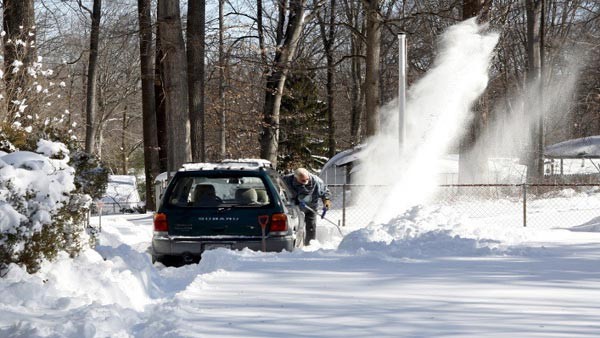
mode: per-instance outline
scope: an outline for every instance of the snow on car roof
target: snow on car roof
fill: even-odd
[[[108,182],[112,182],[122,184],[126,184],[135,185],[136,183],[136,177],[132,175],[109,175],[108,180]]]
[[[186,163],[182,165],[181,171],[203,170],[220,169],[255,169],[263,167],[271,168],[272,166],[271,162],[267,160],[261,159],[227,159],[219,162],[211,163]]]
[[[271,167],[272,165],[273,164],[269,161],[264,159],[255,159],[250,158],[246,159],[226,159],[221,161],[220,164],[229,164],[229,165],[233,164],[237,164],[249,166],[264,167]]]

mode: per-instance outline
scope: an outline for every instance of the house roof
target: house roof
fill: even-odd
[[[355,161],[359,159],[359,154],[365,147],[365,145],[358,145],[356,147],[342,151],[335,155],[325,164],[321,170],[322,172],[333,166],[338,167],[346,165]]]
[[[592,136],[568,140],[545,147],[544,156],[548,158],[563,158],[567,159],[582,158],[600,158],[600,135],[596,136]]]

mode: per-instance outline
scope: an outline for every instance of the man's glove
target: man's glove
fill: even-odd
[[[307,208],[306,207],[306,202],[304,200],[300,200],[299,202],[299,206],[303,209]]]
[[[324,201],[323,199],[323,208],[327,210],[331,208],[331,201],[329,199],[325,199]]]

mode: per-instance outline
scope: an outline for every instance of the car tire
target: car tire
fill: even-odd
[[[175,260],[174,259],[172,256],[154,256],[153,254],[152,259],[152,264],[157,263],[157,262],[162,264],[165,266],[172,266]]]

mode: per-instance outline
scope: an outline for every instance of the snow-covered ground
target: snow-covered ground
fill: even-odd
[[[414,208],[384,224],[350,224],[341,230],[346,234],[343,240],[334,227],[322,221],[319,225],[318,242],[300,251],[279,253],[219,250],[207,252],[199,264],[177,268],[152,265],[148,253],[152,232],[151,215],[106,216],[102,218],[102,230],[99,247],[85,251],[74,261],[64,256],[53,263],[46,263],[38,274],[30,275],[14,265],[6,277],[0,280],[0,337],[384,337],[468,336],[473,337],[593,337],[600,331],[600,214],[569,229],[556,225],[569,223],[579,210],[561,213],[552,225],[523,228],[520,222],[508,223],[500,220],[502,215],[490,218],[466,218],[447,205]],[[552,203],[538,202],[538,207],[551,206],[545,212],[552,212]],[[589,194],[590,201],[600,202],[600,194]]]

